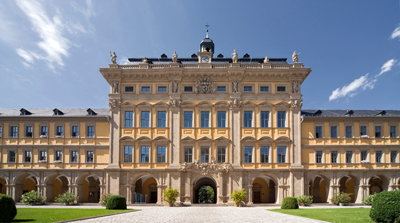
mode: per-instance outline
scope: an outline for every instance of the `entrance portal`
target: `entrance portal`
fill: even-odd
[[[216,184],[212,179],[207,177],[203,177],[195,182],[194,184],[193,193],[193,203],[216,203],[217,198],[216,195],[217,195]],[[215,195],[211,196],[212,192]]]

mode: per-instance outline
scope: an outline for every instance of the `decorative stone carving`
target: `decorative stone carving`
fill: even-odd
[[[295,50],[292,56],[292,59],[294,63],[298,63],[299,59],[298,57],[300,53],[297,54]]]
[[[174,51],[174,53],[172,57],[172,61],[173,63],[177,63],[178,54],[177,56],[176,51]]]
[[[301,108],[303,104],[303,103],[301,99],[293,99],[289,101],[289,105],[293,108]]]
[[[179,108],[181,104],[181,100],[179,99],[171,99],[169,102],[169,106],[173,108]]]
[[[116,55],[114,51],[112,55],[110,51],[110,55],[112,64],[117,64],[116,61],[117,56]]]
[[[236,51],[236,49],[235,49],[233,54],[232,55],[232,59],[233,63],[238,63],[238,55]]]
[[[211,172],[226,173],[230,170],[232,169],[232,164],[228,163],[216,163],[215,160],[212,160],[211,163],[199,163],[199,160],[195,160],[195,162],[193,163],[186,163],[186,162],[179,165],[179,171],[185,172],[189,170],[200,170],[202,175],[206,175],[210,173]]]
[[[172,93],[178,93],[179,83],[178,81],[172,81],[171,85],[173,86],[171,87]]]
[[[145,56],[142,61],[143,64],[147,64],[148,62],[147,58]]]
[[[238,80],[234,80],[233,82],[232,80],[232,93],[239,93],[239,81]]]
[[[264,63],[269,63],[269,58],[267,57],[266,56],[263,62]]]
[[[231,99],[229,102],[229,106],[233,108],[238,108],[242,105],[242,101],[243,100],[239,99],[235,98],[237,99]]]
[[[109,102],[109,108],[112,110],[119,107],[121,103],[120,104],[120,100],[116,99],[110,99]]]
[[[194,93],[200,94],[199,93],[205,94],[210,93],[214,93],[216,92],[216,88],[212,81],[211,81],[210,77],[206,76],[203,76],[197,81],[195,86]]]
[[[300,93],[300,82],[296,80],[292,81],[292,93]]]
[[[114,81],[111,83],[112,89],[112,93],[117,94],[119,93],[119,81]]]

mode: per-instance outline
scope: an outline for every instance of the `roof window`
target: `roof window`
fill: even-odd
[[[23,108],[20,110],[20,115],[31,115],[32,113],[27,110]]]
[[[60,110],[56,108],[53,110],[53,115],[64,115],[64,113]]]
[[[93,115],[91,116],[96,115],[97,115],[96,111],[95,113],[91,108],[89,108],[87,109],[88,115]]]

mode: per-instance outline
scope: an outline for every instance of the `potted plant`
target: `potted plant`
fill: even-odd
[[[177,198],[179,195],[179,193],[177,189],[173,189],[172,187],[167,187],[169,188],[164,191],[164,200],[168,203],[170,207],[173,207],[174,203],[175,203]]]
[[[56,202],[63,203],[65,205],[70,205],[68,204],[73,203],[79,198],[73,193],[71,193],[67,191],[65,193],[61,194],[58,195],[55,200]]]
[[[302,196],[298,196],[297,199],[299,206],[307,206],[313,202],[313,196],[301,195]]]
[[[46,197],[41,195],[36,191],[32,190],[32,191],[26,193],[21,196],[21,202],[28,205],[43,204],[46,199]]]
[[[349,202],[350,204],[351,199],[350,195],[352,194],[350,193],[338,192],[333,195],[332,200],[331,198],[332,203],[337,204],[335,205],[346,206]]]
[[[230,195],[234,202],[235,202],[235,206],[238,207],[243,206],[246,199],[246,192],[244,188],[240,189],[242,190],[234,190],[234,192]]]

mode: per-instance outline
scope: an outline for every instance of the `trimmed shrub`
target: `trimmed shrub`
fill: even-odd
[[[29,205],[38,204],[43,204],[46,199],[46,197],[41,195],[36,191],[33,190],[29,192],[22,195],[21,200],[22,203]]]
[[[112,194],[103,194],[99,202],[100,205],[104,207],[105,207],[110,196],[112,196]]]
[[[373,221],[378,222],[388,222],[399,223],[400,221],[400,190],[395,190],[397,191],[384,191],[380,193],[374,195],[371,208],[370,215],[369,215]]]
[[[119,195],[113,195],[108,198],[106,206],[106,209],[127,209],[126,200],[127,199],[123,196]]]
[[[67,191],[65,193],[61,194],[58,195],[55,200],[56,202],[63,203],[67,205],[71,204],[69,203],[73,203],[79,198],[73,193],[71,193]]]
[[[0,194],[0,211],[1,221],[4,222],[9,222],[13,220],[17,213],[17,209],[16,208],[15,203],[11,196],[3,194]]]
[[[282,202],[281,209],[299,209],[298,202],[296,198],[294,197],[285,197]]]

